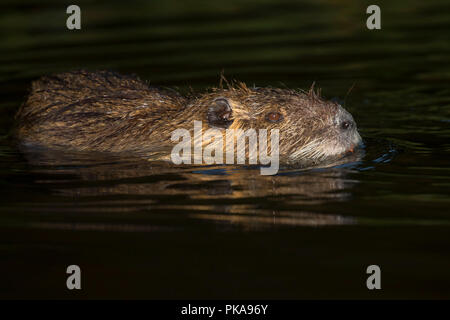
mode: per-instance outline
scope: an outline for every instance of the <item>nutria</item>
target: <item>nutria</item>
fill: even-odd
[[[244,83],[234,82],[199,95],[184,96],[173,90],[150,86],[135,76],[126,76],[108,71],[89,72],[85,71],[75,71],[45,77],[33,82],[30,94],[16,115],[17,123],[16,133],[22,144],[48,147],[54,149],[137,153],[145,155],[159,148],[171,147],[175,144],[171,139],[171,133],[178,128],[192,129],[194,120],[203,121],[203,130],[210,128],[230,129],[279,129],[280,138],[279,149],[281,159],[319,161],[352,152],[362,142],[352,116],[337,103],[325,100],[312,88],[308,91],[272,88],[249,88]]]

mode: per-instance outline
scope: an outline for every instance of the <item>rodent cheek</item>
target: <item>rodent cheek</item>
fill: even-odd
[[[336,129],[335,133],[335,137],[337,138],[335,141],[334,155],[341,155],[349,153],[354,151],[355,146],[354,145],[352,137],[348,135],[348,132],[342,132],[342,131],[338,129]]]

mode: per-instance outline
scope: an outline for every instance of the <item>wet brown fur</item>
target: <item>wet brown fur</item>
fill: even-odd
[[[331,154],[341,153],[359,142],[360,138],[357,132],[349,138],[340,135],[339,129],[331,128],[341,112],[347,118],[348,113],[337,104],[323,99],[313,85],[308,91],[272,88],[249,88],[242,82],[228,82],[223,76],[219,87],[197,96],[185,97],[172,90],[153,87],[134,76],[126,76],[108,71],[89,72],[83,70],[44,77],[34,82],[29,95],[17,114],[17,136],[22,143],[47,147],[80,150],[147,153],[159,148],[169,147],[176,144],[170,140],[172,131],[178,128],[183,128],[193,131],[193,120],[203,121],[204,130],[209,128],[207,121],[208,108],[218,98],[225,98],[232,108],[232,123],[228,129],[280,129],[280,154],[292,157],[321,159]],[[266,122],[266,114],[273,111],[281,113],[285,119],[279,123]]]

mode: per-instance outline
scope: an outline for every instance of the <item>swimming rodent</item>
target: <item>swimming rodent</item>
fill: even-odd
[[[236,82],[225,87],[221,86],[202,94],[186,97],[173,90],[150,86],[135,76],[128,76],[109,71],[90,72],[82,70],[43,77],[32,83],[31,92],[17,114],[16,135],[22,144],[41,146],[54,149],[134,153],[144,155],[157,148],[174,146],[170,133],[177,128],[192,129],[194,120],[202,121],[204,130],[209,128],[230,129],[279,129],[279,147],[280,159],[313,161],[318,162],[354,151],[362,142],[352,115],[337,103],[325,100],[312,88],[308,91],[272,88],[249,88],[245,84]]]

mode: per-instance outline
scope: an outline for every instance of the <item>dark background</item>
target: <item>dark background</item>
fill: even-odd
[[[305,298],[450,298],[449,140],[450,136],[450,4],[446,1],[273,1],[77,1],[82,13],[82,30],[70,31],[66,27],[68,1],[15,1],[3,0],[0,5],[0,250],[0,297],[5,298]],[[156,85],[176,87],[182,92],[216,86],[222,69],[226,76],[261,86],[308,88],[314,80],[326,97],[341,99],[355,118],[366,145],[364,158],[335,168],[311,170],[282,170],[277,177],[261,177],[257,169],[216,167],[176,169],[160,164],[136,163],[128,159],[75,154],[23,153],[10,138],[14,113],[24,100],[31,81],[45,74],[81,68],[116,70],[125,73],[134,73]],[[65,289],[67,265],[78,264],[82,271],[82,291],[76,292]],[[369,292],[366,287],[366,266],[373,264],[381,266],[382,290]],[[366,29],[366,7],[372,3],[381,6],[382,30]]]

